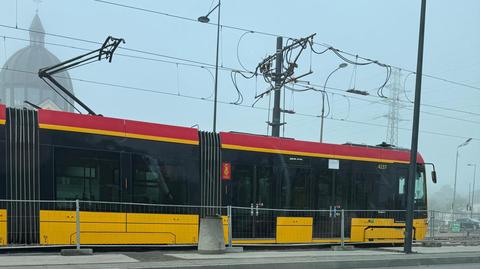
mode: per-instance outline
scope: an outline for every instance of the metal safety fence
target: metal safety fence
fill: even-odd
[[[427,239],[432,240],[452,242],[476,242],[480,243],[480,213],[466,212],[453,212],[430,210],[428,213],[428,219],[429,227]]]
[[[0,247],[25,246],[75,246],[79,248],[83,245],[198,245],[200,219],[205,209],[219,213],[223,220],[225,244],[230,245],[271,244],[337,244],[388,243],[403,243],[405,228],[405,210],[349,210],[333,207],[324,210],[278,209],[265,208],[258,206],[243,207],[229,206],[213,207],[181,205],[87,201],[0,200]],[[480,242],[480,214],[443,212],[431,210],[427,211],[415,211],[414,229],[415,241],[459,241]]]

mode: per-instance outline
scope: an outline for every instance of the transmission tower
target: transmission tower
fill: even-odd
[[[400,110],[402,106],[400,102],[400,94],[402,90],[401,75],[401,69],[393,69],[392,72],[392,81],[387,87],[389,90],[389,97],[387,102],[389,106],[389,112],[385,116],[388,121],[386,137],[386,141],[388,144],[398,146],[398,138],[399,122],[403,120],[400,117]]]

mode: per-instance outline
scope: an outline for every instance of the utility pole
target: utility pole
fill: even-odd
[[[426,0],[422,0],[421,5],[421,10],[419,32],[416,78],[415,92],[414,109],[412,134],[410,154],[410,160],[409,175],[407,185],[407,200],[406,223],[404,250],[406,254],[412,253],[413,230],[414,208],[414,193],[417,170],[417,153],[418,145],[419,123],[420,111],[421,91],[423,60],[424,41],[425,19]]]
[[[273,91],[274,93],[274,103],[272,115],[272,122],[267,122],[268,126],[272,126],[272,137],[280,137],[280,126],[285,125],[285,122],[281,122],[281,113],[294,113],[294,111],[287,110],[280,108],[281,98],[281,91],[284,85],[297,82],[299,78],[307,76],[313,73],[311,70],[298,76],[295,75],[295,70],[298,66],[297,62],[301,54],[313,41],[314,34],[307,37],[294,40],[286,46],[283,46],[283,37],[277,37],[276,48],[276,53],[266,57],[257,65],[255,73],[257,75],[257,71],[262,74],[265,80],[272,87],[254,97],[258,100]],[[289,56],[286,62],[286,66],[284,69],[284,54]],[[275,68],[273,66],[275,61]]]
[[[272,122],[268,124],[272,125],[272,137],[280,137],[280,127],[283,123],[280,122],[281,114],[280,101],[281,103],[281,90],[283,82],[282,81],[283,57],[283,37],[277,37],[276,48],[276,60],[274,80],[275,84],[274,93],[274,105],[272,113]]]

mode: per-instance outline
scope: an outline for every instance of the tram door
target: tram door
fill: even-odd
[[[276,225],[275,227],[276,220],[274,212],[268,209],[274,208],[273,199],[274,188],[273,179],[273,172],[272,167],[255,166],[254,172],[255,176],[255,182],[253,190],[253,194],[254,200],[251,204],[250,216],[252,221],[252,238],[261,239],[268,239],[275,238]]]
[[[275,238],[275,219],[272,215],[272,211],[266,209],[269,208],[274,208],[273,199],[274,187],[273,168],[268,166],[234,165],[232,169],[232,179],[229,183],[231,187],[231,203],[234,207],[232,211],[232,226],[233,238],[238,239],[268,239]]]
[[[313,239],[339,238],[341,235],[341,210],[346,207],[345,200],[346,202],[348,191],[348,184],[346,175],[342,174],[348,169],[339,170],[336,165],[331,164],[327,170],[324,166],[319,166],[314,170],[310,190],[312,207],[321,211],[315,213],[313,217]]]

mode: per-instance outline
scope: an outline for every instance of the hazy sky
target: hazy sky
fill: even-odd
[[[28,0],[1,0],[0,24],[28,28],[37,8],[46,32],[101,42],[109,35],[126,39],[124,47],[156,53],[148,55],[119,49],[118,53],[140,56],[148,59],[115,56],[112,63],[96,63],[69,71],[73,78],[121,85],[174,94],[170,95],[95,84],[73,80],[75,94],[97,112],[107,116],[133,119],[185,126],[199,125],[201,129],[212,130],[212,102],[179,97],[183,95],[210,98],[213,90],[213,79],[207,69],[161,62],[160,54],[214,64],[216,27],[195,22],[108,5],[91,0],[76,1],[46,0],[40,2]],[[436,163],[440,183],[429,188],[434,191],[444,184],[453,184],[456,148],[468,137],[476,138],[460,151],[458,186],[459,192],[466,192],[473,176],[473,170],[467,163],[479,163],[477,173],[480,178],[480,1],[466,1],[431,0],[427,2],[424,66],[424,73],[472,85],[474,89],[423,77],[422,102],[431,105],[470,112],[464,113],[430,107],[422,107],[420,132],[419,149],[426,161]],[[284,1],[222,0],[221,24],[299,38],[314,33],[316,42],[330,44],[334,47],[389,64],[412,70],[416,69],[420,1],[349,0],[323,1]],[[376,89],[385,79],[385,70],[377,66],[357,67],[355,88],[368,91],[373,95],[365,97],[354,95],[348,98],[342,96],[342,91],[330,96],[331,116],[335,119],[326,119],[324,141],[331,143],[347,142],[377,144],[386,139],[386,127],[367,125],[358,122],[387,125],[388,103],[375,96]],[[275,51],[275,37],[258,34],[245,34],[239,44],[239,39],[245,32],[222,28],[220,63],[224,66],[241,69],[237,56],[247,69],[253,69],[262,58]],[[321,95],[314,92],[296,93],[286,92],[284,108],[293,110],[298,114],[286,116],[285,136],[303,140],[317,141],[319,137],[320,113],[321,109]],[[266,134],[267,110],[223,104],[218,105],[218,130]],[[208,12],[215,3],[210,0],[143,1],[137,0],[110,0],[115,2],[182,16],[194,19]],[[299,74],[312,68],[313,74],[304,79],[323,86],[326,76],[342,62],[334,54],[312,55],[307,50],[300,59]],[[29,43],[10,38],[28,38],[28,32],[0,27],[0,65],[16,51]],[[254,96],[268,87],[260,76],[259,80],[238,78],[238,85],[244,97],[243,105],[250,106],[254,101]],[[228,71],[219,71],[219,101],[234,102],[237,96]],[[345,90],[353,87],[352,76],[354,68],[350,65],[334,74],[327,85]],[[99,45],[51,36],[46,36],[46,42],[96,50]],[[49,50],[64,60],[84,52],[78,49],[46,45]],[[412,106],[405,102],[401,113],[400,128],[411,129]],[[410,148],[411,131],[402,129],[399,132],[399,146]],[[412,100],[415,76],[409,75],[401,99],[406,101],[405,93]],[[256,107],[268,108],[269,101],[267,97],[257,103]],[[402,71],[401,84],[409,72]],[[216,11],[211,16],[212,21],[216,22]],[[431,132],[450,135],[443,136]]]

